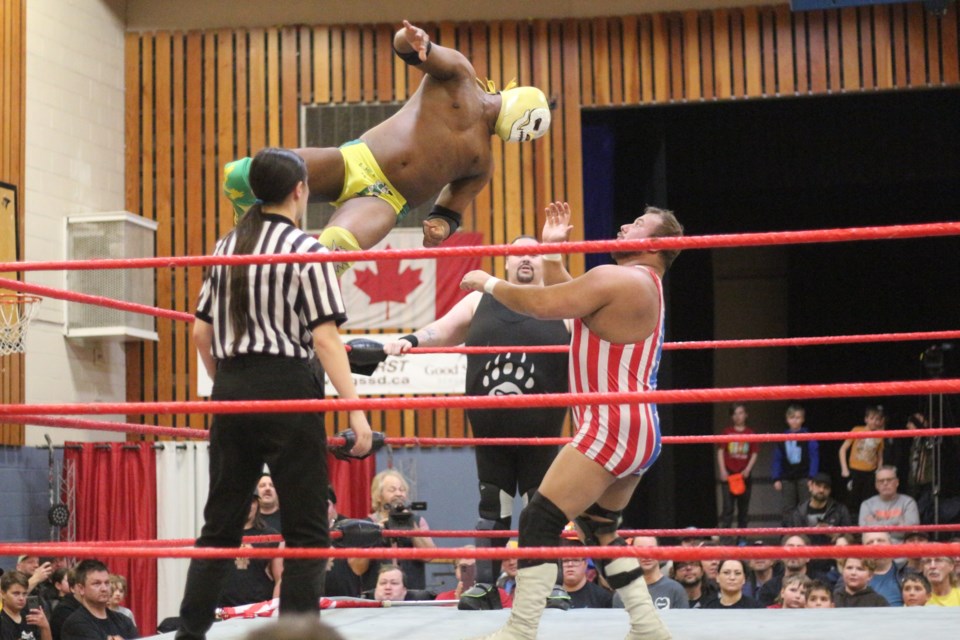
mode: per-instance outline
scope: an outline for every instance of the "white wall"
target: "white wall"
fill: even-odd
[[[30,0],[27,5],[25,240],[25,260],[62,260],[65,256],[65,218],[68,214],[124,210],[124,60],[125,2],[121,0]],[[44,299],[39,314],[29,329],[26,356],[26,400],[27,404],[125,401],[125,363],[121,344],[78,345],[67,341],[63,336],[64,302]],[[46,432],[58,443],[67,440],[92,441],[123,440],[122,434],[27,426],[26,444],[40,444]],[[27,273],[28,281],[64,289],[65,273],[57,271]],[[117,416],[102,416],[97,419],[121,419]]]
[[[775,3],[779,0],[611,0],[487,0],[483,2],[465,2],[461,0],[419,0],[415,2],[350,2],[342,0],[284,0],[280,2],[265,2],[261,0],[127,0],[127,28],[133,31],[148,31],[160,29],[205,29],[227,27],[268,27],[293,24],[398,23],[405,18],[414,22],[450,20],[461,21],[610,16],[723,7],[737,7]]]

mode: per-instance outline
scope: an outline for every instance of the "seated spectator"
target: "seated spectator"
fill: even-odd
[[[783,560],[784,572],[783,576],[774,576],[761,587],[758,592],[757,601],[760,607],[768,607],[776,602],[782,588],[782,583],[785,578],[795,575],[808,576],[808,566],[809,560],[806,558],[788,557]],[[810,543],[808,537],[801,535],[791,535],[783,537],[782,546],[787,549],[803,547],[809,547]]]
[[[890,606],[903,606],[901,591],[901,587],[898,579],[897,570],[891,558],[874,558],[875,567],[873,575],[869,583],[870,587],[886,599]],[[862,536],[862,545],[891,544],[891,535],[886,532],[865,532]]]
[[[960,606],[960,590],[957,586],[957,579],[954,572],[955,562],[953,557],[928,557],[923,559],[924,574],[931,586],[931,596],[925,606]]]
[[[497,580],[496,585],[499,588],[504,590],[507,594],[512,595],[516,587],[516,578],[518,567],[518,561],[515,557],[501,560],[501,574]],[[510,540],[505,547],[509,549],[514,549],[518,548],[518,543],[514,540]]]
[[[368,558],[331,558],[328,562],[327,570],[325,576],[324,595],[330,597],[340,596],[349,597],[361,597],[374,591],[380,566],[380,561]],[[333,486],[329,484],[327,494],[329,526],[331,531],[343,521],[348,519],[337,511],[337,498]],[[336,548],[355,546],[347,543],[341,538],[332,540],[332,546]],[[367,546],[378,546],[383,545],[381,541]]]
[[[923,606],[927,604],[932,592],[932,588],[930,582],[921,574],[912,573],[905,576],[901,583],[903,606]]]
[[[75,578],[78,591],[78,598],[81,604],[65,621],[61,630],[61,640],[87,640],[91,638],[108,638],[112,640],[127,640],[139,637],[139,632],[131,620],[123,614],[111,610],[108,606],[110,599],[110,574],[105,564],[95,560],[80,562],[75,569]]]
[[[15,570],[3,574],[0,578],[0,599],[2,599],[2,611],[0,611],[0,640],[51,640],[52,636],[50,626],[42,607],[38,607],[25,612],[29,590],[29,577],[22,572]]]
[[[674,561],[671,577],[675,579],[685,590],[690,608],[702,608],[704,603],[714,598],[719,589],[715,582],[708,580],[704,574],[700,561]]]
[[[329,484],[327,488],[328,521],[329,526],[331,530],[339,521],[346,519],[346,516],[338,513],[337,506],[337,497],[333,485]]]
[[[792,575],[782,580],[782,584],[781,591],[775,604],[766,608],[806,608],[806,590],[811,580],[803,575]]]
[[[275,489],[271,476],[265,473],[261,477],[258,483],[256,492],[260,498],[260,508],[261,516],[267,525],[278,532],[282,533],[282,529],[281,514],[278,495]]]
[[[850,526],[854,524],[850,514],[845,505],[832,498],[832,480],[829,474],[821,472],[807,480],[807,499],[783,516],[783,527],[821,527]],[[812,574],[823,574],[830,570],[832,561],[823,559],[812,559],[808,568]],[[830,543],[830,538],[826,535],[809,535],[811,544],[822,546]]]
[[[888,601],[878,594],[869,586],[869,582],[873,575],[875,564],[873,559],[848,558],[842,562],[842,578],[843,586],[838,585],[834,593],[835,603],[837,608],[850,607],[883,607],[888,606]]]
[[[41,575],[47,573],[46,568],[49,567],[49,571],[47,579],[37,583],[36,588],[32,591],[31,595],[39,596],[43,602],[45,613],[49,620],[53,607],[60,598],[59,592],[53,581],[53,574],[59,569],[67,568],[66,558],[61,557],[39,557],[39,568]]]
[[[660,561],[656,559],[642,557],[637,559],[644,574],[644,579],[655,607],[659,609],[666,609],[671,608],[686,609],[690,607],[685,589],[675,580],[663,574]],[[656,537],[638,536],[633,538],[632,545],[636,547],[658,547],[658,541]],[[623,608],[623,603],[619,593],[613,593],[612,608]]]
[[[407,594],[407,588],[405,582],[405,575],[399,566],[390,564],[380,566],[374,593],[374,599],[379,602],[388,601],[405,601]]]
[[[743,561],[735,559],[729,559],[719,562],[718,583],[720,590],[718,596],[704,603],[703,609],[743,609],[758,608],[757,602],[751,598],[743,595],[742,590],[745,581],[746,567]]]
[[[55,600],[51,601],[50,606],[56,609],[59,602],[71,594],[70,587],[70,582],[67,578],[67,574],[70,570],[65,567],[61,567],[52,573],[50,577],[50,582],[52,582],[54,587],[57,591],[57,596]]]
[[[476,584],[476,560],[473,558],[460,558],[455,561],[455,576],[457,580],[457,585],[455,589],[439,593],[434,600],[459,600],[462,594]],[[512,598],[503,588],[498,588],[501,604],[503,608],[510,608],[512,605]],[[476,550],[476,545],[467,545],[462,548],[469,550]]]
[[[611,608],[612,600],[612,593],[595,583],[587,580],[587,560],[583,558],[565,558],[561,560],[562,582],[562,588],[570,597],[570,608]],[[571,542],[564,546],[583,547],[580,542]]]
[[[720,560],[718,559],[700,560],[703,570],[706,579],[717,582]],[[715,542],[709,541],[703,541],[697,546],[702,547],[715,547],[719,545]]]
[[[775,443],[771,474],[774,484],[774,489],[781,494],[781,512],[784,517],[808,499],[808,479],[817,476],[819,469],[819,445],[818,441],[798,440],[790,440]],[[792,404],[786,409],[787,434],[809,433],[809,429],[804,426],[805,418],[805,410],[801,405]]]
[[[956,578],[958,583],[960,583],[960,555],[958,555],[953,557],[954,565],[954,574]],[[954,535],[948,542],[955,543],[960,543],[960,537]]]
[[[52,564],[46,557],[42,563],[38,555],[20,555],[15,570],[20,572],[27,576],[29,580],[29,594],[36,595],[43,595],[38,593],[38,589],[43,583],[47,582],[54,569]]]
[[[62,627],[67,618],[81,606],[79,599],[79,588],[76,583],[76,566],[67,571],[67,576],[66,578],[71,592],[62,598],[53,612],[50,619],[50,623],[53,640],[60,640]]]
[[[782,563],[771,559],[752,559],[747,562],[749,569],[743,591],[745,595],[756,600],[758,596],[759,589],[775,575],[782,575],[784,570]],[[753,542],[753,546],[763,546],[763,542],[760,539]]]
[[[369,518],[384,528],[395,529],[428,530],[429,526],[425,518],[409,510],[409,484],[401,472],[395,469],[388,469],[376,474],[371,483],[371,496],[372,512]],[[426,585],[425,560],[402,560],[398,563],[408,580],[408,587],[414,589],[424,589]],[[392,538],[391,547],[437,548],[432,538],[425,536]]]
[[[824,582],[828,583],[832,590],[841,581],[842,575],[842,564],[844,560],[843,555],[831,563],[831,569],[821,577]],[[855,536],[851,534],[837,534],[833,541],[833,546],[840,547],[855,544],[857,541]]]
[[[111,596],[109,604],[109,608],[114,611],[121,613],[129,617],[132,622],[136,624],[135,618],[133,612],[128,608],[121,606],[127,591],[127,582],[124,576],[115,574],[110,574]]]
[[[225,581],[218,603],[218,607],[235,606],[262,602],[279,596],[283,567],[283,558],[236,558],[229,568],[229,578]],[[261,515],[260,508],[262,500],[257,493],[252,493],[242,536],[278,535],[278,531],[268,525]],[[241,547],[252,548],[279,548],[283,543],[273,542],[259,542],[257,543],[243,543]]]
[[[909,574],[922,574],[923,570],[922,557],[908,557],[898,570],[898,577],[902,583],[903,579]],[[925,543],[930,542],[930,536],[925,532],[919,530],[914,532],[908,532],[904,534],[904,544],[919,543]]]
[[[920,524],[918,507],[914,499],[906,495],[898,493],[899,482],[896,467],[884,465],[878,468],[875,473],[875,485],[878,493],[861,504],[859,512],[859,526],[911,526]],[[903,541],[903,533],[895,533],[890,535],[894,542],[899,543]]]
[[[245,636],[245,640],[344,640],[343,636],[331,627],[319,620],[315,614],[300,614],[285,616],[269,623],[258,627]]]
[[[710,541],[709,537],[700,536],[692,533],[698,529],[696,526],[691,525],[684,528],[691,531],[690,532],[680,537],[680,547],[699,547],[704,541]]]
[[[834,602],[833,591],[831,587],[825,583],[819,580],[812,580],[808,585],[806,591],[806,608],[834,608]]]

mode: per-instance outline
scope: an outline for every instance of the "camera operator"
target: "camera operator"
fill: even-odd
[[[379,473],[373,478],[371,486],[372,512],[370,519],[386,529],[429,530],[429,525],[424,518],[409,508],[409,484],[401,473],[395,469],[388,469]],[[425,560],[401,560],[399,564],[405,574],[407,587],[411,589],[426,589]],[[388,543],[394,547],[437,548],[432,538],[424,536],[391,538]]]

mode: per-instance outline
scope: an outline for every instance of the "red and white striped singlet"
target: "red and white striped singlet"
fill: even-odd
[[[657,274],[645,267],[638,267],[648,272],[654,280],[659,294],[658,322],[653,333],[642,342],[626,344],[611,343],[592,333],[580,319],[574,321],[570,352],[570,392],[574,394],[632,392],[655,389],[663,341],[664,310],[662,282]],[[642,474],[656,459],[660,452],[660,431],[656,404],[597,405],[580,405],[573,408],[578,431],[572,443],[576,449],[617,477]]]

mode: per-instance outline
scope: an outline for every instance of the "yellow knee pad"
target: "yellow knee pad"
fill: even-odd
[[[353,233],[342,227],[331,226],[324,229],[318,238],[319,242],[331,251],[356,251],[360,250],[359,244]],[[336,262],[334,265],[336,276],[339,278],[348,270],[353,267],[354,262]]]

